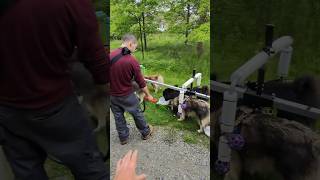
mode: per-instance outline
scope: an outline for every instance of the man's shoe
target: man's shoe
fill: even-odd
[[[128,143],[128,139],[124,139],[126,140],[120,140],[120,144],[123,145],[127,144]]]
[[[154,129],[153,126],[149,125],[149,129],[150,129],[148,134],[144,136],[142,136],[142,139],[145,140],[149,139],[153,134],[154,133]]]

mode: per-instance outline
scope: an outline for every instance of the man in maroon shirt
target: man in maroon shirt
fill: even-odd
[[[88,123],[88,116],[83,110],[74,92],[70,76],[69,62],[76,46],[79,59],[91,73],[95,83],[106,93],[109,71],[109,62],[98,32],[98,26],[91,0],[11,0],[7,0],[6,7],[1,7],[0,20],[0,142],[17,180],[44,180],[48,178],[43,166],[48,155],[59,160],[70,169],[77,180],[96,180],[109,179],[108,172],[103,162],[103,158],[97,147],[93,133]]]
[[[134,93],[134,89],[132,85],[132,80],[136,81],[139,86],[146,95],[146,99],[153,99],[148,90],[143,76],[141,72],[139,63],[130,53],[135,51],[137,47],[137,41],[134,35],[126,34],[123,38],[122,46],[110,53],[111,64],[110,73],[110,91],[111,109],[114,115],[116,126],[121,144],[125,144],[128,142],[129,132],[126,121],[124,115],[125,111],[129,112],[134,118],[135,123],[137,127],[142,135],[142,139],[146,140],[152,135],[153,131],[153,127],[147,124],[144,118],[143,112],[141,111],[138,98]]]

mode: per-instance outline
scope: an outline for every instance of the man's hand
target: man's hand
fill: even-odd
[[[123,158],[118,161],[117,165],[116,174],[114,180],[146,180],[146,176],[145,174],[139,175],[136,174],[136,170],[137,156],[138,153],[136,149],[135,151],[130,150]]]
[[[146,100],[151,101],[154,99],[152,95],[146,95],[145,98]]]
[[[153,98],[150,93],[147,86],[146,85],[143,89],[142,87],[142,91],[145,93],[146,97],[146,98],[150,98],[150,96],[153,100]]]

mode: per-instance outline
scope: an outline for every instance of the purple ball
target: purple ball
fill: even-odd
[[[245,141],[242,135],[238,134],[231,134],[227,136],[228,143],[230,147],[231,148],[235,150],[240,150],[244,147]]]
[[[181,108],[184,109],[188,108],[187,107],[187,104],[183,103],[182,105],[181,103]]]

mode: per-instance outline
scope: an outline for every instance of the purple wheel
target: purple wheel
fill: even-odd
[[[223,175],[227,173],[230,169],[230,162],[225,162],[218,160],[215,162],[215,169],[218,174]]]
[[[181,103],[181,108],[184,109],[188,108],[187,107],[187,104],[183,103],[182,105]]]
[[[245,143],[245,141],[243,137],[239,134],[229,134],[231,135],[227,136],[228,143],[230,147],[231,148],[235,150],[241,150],[243,147]]]

